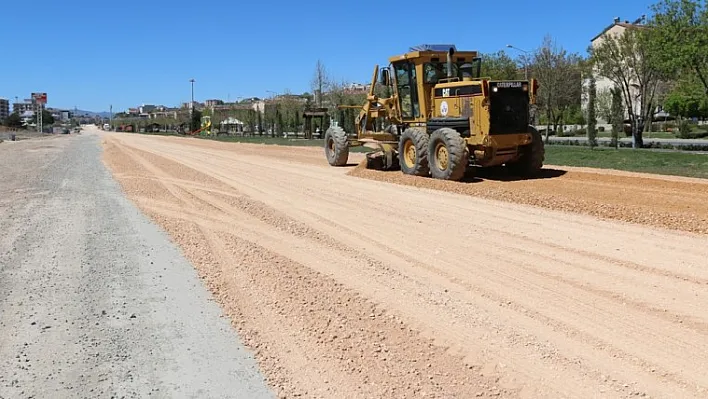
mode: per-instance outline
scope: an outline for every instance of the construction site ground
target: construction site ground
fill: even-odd
[[[349,167],[329,167],[321,148],[226,143],[183,137],[167,137],[85,130],[82,136],[66,138],[65,152],[92,137],[100,138],[103,160],[127,197],[179,247],[234,327],[233,334],[250,349],[268,387],[281,397],[431,397],[450,398],[495,397],[551,398],[708,397],[708,180],[549,166],[538,180],[518,180],[499,171],[488,171],[458,183],[362,169],[363,154],[351,154]],[[166,265],[163,276],[180,275]],[[207,349],[199,345],[190,352],[194,356]],[[182,311],[178,303],[170,311]]]

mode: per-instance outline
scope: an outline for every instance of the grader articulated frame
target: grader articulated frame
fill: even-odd
[[[367,160],[367,168],[386,170],[398,168],[398,158],[396,152],[399,141],[396,129],[403,123],[398,106],[398,97],[396,93],[387,98],[378,97],[375,93],[375,89],[379,72],[379,66],[375,65],[372,79],[365,103],[361,105],[339,105],[338,109],[359,109],[360,111],[355,120],[356,136],[351,138],[341,127],[330,127],[325,134],[325,144],[329,161],[334,166],[347,164],[349,147],[366,146],[374,150],[366,154]],[[377,130],[380,121],[387,122],[388,126],[382,130]]]

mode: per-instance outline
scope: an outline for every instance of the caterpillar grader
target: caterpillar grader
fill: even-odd
[[[406,54],[390,57],[388,67],[375,66],[371,84],[365,103],[356,107],[361,109],[355,120],[356,132],[348,133],[340,126],[329,126],[324,137],[325,156],[331,166],[342,166],[347,164],[350,148],[357,146],[374,147],[367,155],[367,168],[385,170],[400,170],[406,174],[446,180],[459,180],[473,173],[476,167],[503,166],[515,175],[530,176],[538,173],[543,167],[545,150],[541,135],[529,123],[530,105],[535,103],[539,85],[537,80],[494,80],[480,76],[481,60],[476,51],[457,51],[454,45],[423,45],[410,48]],[[390,97],[380,98],[374,93],[377,80],[390,93]]]

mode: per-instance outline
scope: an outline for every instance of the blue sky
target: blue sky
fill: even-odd
[[[591,7],[585,8],[586,2],[564,0],[457,2],[411,0],[406,2],[386,2],[363,0],[342,2],[308,1],[224,1],[192,2],[163,0],[103,2],[82,0],[30,2],[9,1],[0,8],[0,36],[5,44],[0,66],[0,97],[27,99],[32,91],[47,91],[49,106],[105,112],[112,103],[114,112],[144,103],[175,106],[190,99],[190,77],[195,79],[195,101],[217,98],[234,100],[238,97],[264,97],[289,90],[295,93],[308,91],[317,59],[321,59],[331,75],[339,80],[365,82],[369,80],[375,63],[386,64],[389,56],[405,52],[412,45],[424,43],[454,43],[458,48],[490,52],[502,51],[507,43],[526,50],[537,48],[547,33],[566,49],[584,54],[591,38],[609,24],[615,16],[631,21],[650,12],[649,7],[655,0],[594,0]],[[514,57],[518,52],[507,49]]]

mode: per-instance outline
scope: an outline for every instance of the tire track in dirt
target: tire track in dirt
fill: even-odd
[[[389,268],[379,261],[373,260],[365,256],[361,256],[361,253],[346,247],[344,249],[349,255],[353,256],[357,256],[367,265],[359,265],[360,267],[363,266],[374,267],[373,272],[378,274],[377,270],[383,269],[385,270]],[[284,241],[284,238],[269,236],[263,236],[260,241],[271,242],[280,242]],[[304,229],[299,231],[299,235],[303,238],[308,238],[311,234],[311,229],[308,233],[308,231]],[[341,244],[334,244],[331,240],[327,240],[325,244],[333,247],[337,247],[338,249],[342,249]],[[293,226],[293,221],[285,221],[288,226]],[[217,208],[223,210],[223,205],[218,205]],[[323,248],[317,252],[319,252],[328,250],[325,248]],[[244,226],[240,226],[241,229],[248,229]],[[266,219],[266,221],[274,222],[272,219],[270,220]],[[528,373],[533,372],[530,367]],[[163,159],[161,162],[170,162]],[[384,282],[381,287],[385,286]],[[251,231],[251,235],[255,232]],[[265,211],[262,208],[261,211]],[[273,212],[268,210],[267,212]],[[282,223],[283,221],[279,221]],[[296,230],[296,234],[298,233]]]
[[[515,255],[512,259],[520,266],[533,273],[589,293],[618,301],[651,315],[659,317],[665,320],[678,323],[704,333],[708,331],[708,320],[694,320],[691,315],[669,310],[673,305],[665,301],[663,306],[650,303],[649,298],[656,297],[658,292],[651,292],[645,301],[634,299],[607,289],[598,288],[588,285],[578,278],[578,269],[582,269],[583,274],[588,277],[595,273],[594,278],[602,277],[595,274],[599,268],[585,266],[565,260],[563,256],[550,256],[543,253],[527,250],[513,246],[507,246],[505,252],[508,257],[510,251],[514,251]],[[458,278],[448,273],[446,269],[431,266],[394,248],[385,245],[345,226],[337,225],[331,221],[312,214],[319,222],[344,231],[351,236],[355,236],[378,248],[406,261],[415,266],[448,276],[451,281],[460,281]],[[684,296],[681,306],[693,306],[695,295],[681,291],[682,287],[677,284],[660,279],[656,279],[653,287],[669,285],[673,294]],[[633,264],[630,269],[644,272],[655,273],[659,276],[672,278],[701,285],[708,284],[708,282],[687,277],[678,276]],[[524,259],[542,259],[559,265],[552,273],[540,270],[534,265]],[[584,254],[590,265],[600,261],[610,266],[616,263],[612,259],[579,252]],[[610,286],[623,276],[613,275],[596,284],[602,286]],[[485,255],[501,261],[510,260],[507,258],[500,258],[491,253]],[[574,271],[565,274],[569,275],[576,274],[576,278],[568,278],[563,275],[566,269]],[[481,294],[485,297],[495,297],[490,291],[486,290]],[[467,289],[482,292],[479,287],[465,285]],[[496,297],[496,301],[506,303],[509,299]],[[529,309],[521,309],[522,313],[527,314]],[[563,248],[559,246],[558,251],[565,252]],[[635,278],[640,276],[635,273],[631,276]]]
[[[255,245],[254,252],[271,254],[268,264],[288,262],[314,274],[317,279],[329,279],[395,316],[409,329],[447,350],[464,370],[466,361],[486,376],[492,373],[494,382],[510,396],[582,396],[624,397],[632,394],[702,396],[708,386],[705,329],[707,297],[701,292],[706,270],[697,266],[707,258],[705,240],[700,236],[648,230],[632,225],[602,223],[592,219],[466,197],[351,178],[342,169],[317,167],[315,162],[272,161],[269,157],[284,150],[256,155],[237,145],[199,146],[194,150],[188,142],[113,136],[110,141],[136,150],[162,172],[154,180],[171,182],[192,204],[187,213],[161,202],[147,202],[165,226],[181,218],[197,222],[207,241],[234,239],[242,246]],[[207,251],[223,268],[245,267],[215,247]],[[203,172],[215,180],[214,189],[201,181]],[[373,210],[371,218],[357,217],[356,211]],[[256,279],[252,288],[277,293],[273,287],[259,287]],[[319,360],[326,362],[330,349],[322,349]],[[435,235],[436,225],[444,226],[445,235]],[[407,209],[424,210],[408,218]],[[176,162],[186,168],[176,175]],[[403,380],[391,380],[391,387]],[[400,348],[412,358],[419,357]],[[308,158],[301,154],[290,159]],[[172,236],[181,235],[177,227]]]
[[[587,276],[591,277],[590,273],[598,271],[600,267],[589,267],[563,260],[565,258],[580,255],[588,266],[601,262],[608,267],[615,265],[622,265],[634,270],[670,277],[681,281],[692,282],[698,285],[703,285],[707,283],[704,279],[697,279],[690,276],[672,273],[652,268],[644,267],[636,263],[623,262],[616,259],[591,253],[587,251],[570,251],[558,245],[546,244],[558,250],[556,256],[548,256],[541,252],[534,252],[523,249],[522,245],[533,246],[538,246],[541,241],[529,239],[518,235],[504,241],[511,244],[505,244],[505,254],[509,255],[509,250],[525,256],[513,256],[513,260],[517,261],[520,266],[525,267],[529,264],[524,261],[524,257],[544,259],[549,262],[554,262],[558,264],[555,272],[561,272],[568,267],[584,268]],[[627,304],[634,304],[636,308],[669,320],[674,321],[700,329],[705,330],[706,321],[690,321],[687,315],[679,313],[668,312],[667,306],[670,310],[672,304],[668,303],[662,307],[644,302],[632,300],[624,295],[615,294],[610,296]],[[544,276],[551,277],[559,281],[596,294],[605,296],[610,295],[611,291],[586,286],[568,279],[549,273],[538,271],[531,267],[534,272]],[[669,285],[674,293],[686,297],[682,302],[682,306],[691,306],[694,299],[693,293],[682,292],[678,284],[661,279],[656,279],[654,287],[661,285]],[[397,250],[381,245],[377,240],[368,240],[369,245],[375,245],[387,251],[420,267],[426,267],[421,263]],[[338,226],[330,221],[319,218],[320,223],[326,223],[335,228],[346,229],[348,235],[357,235],[362,239],[364,236],[345,226]],[[618,275],[614,274],[602,282],[601,286],[611,285]],[[496,257],[494,253],[488,253],[486,257],[494,257],[500,261],[509,260]],[[647,294],[646,302],[653,296],[657,295],[656,291]],[[634,273],[631,278],[640,278],[640,274]],[[505,233],[500,230],[493,230],[501,234]]]
[[[256,207],[258,210],[255,216],[272,227],[283,232],[292,234],[297,237],[305,239],[313,239],[324,245],[321,250],[333,249],[360,259],[376,270],[384,270],[388,272],[392,271],[382,263],[336,240],[332,240],[330,236],[324,236],[319,232],[283,215],[279,215],[274,217],[262,217],[269,213],[273,214],[275,211],[256,201],[244,201],[244,197],[240,197],[236,203],[237,209],[239,204],[242,206],[246,204],[246,212],[251,213]],[[214,203],[212,199],[199,196],[205,203],[209,203],[226,213],[230,213],[224,203]],[[480,290],[479,287],[471,287],[478,291],[482,291],[482,297],[493,300],[497,302],[508,302],[505,300],[499,300],[489,291]],[[262,240],[273,241],[278,241],[279,237],[261,237]],[[441,270],[422,265],[427,269],[444,275]],[[421,266],[422,264],[408,257],[408,260],[412,263]],[[248,227],[240,226],[240,229],[244,230]],[[253,234],[254,230],[249,233]],[[251,223],[249,227],[253,227]],[[391,251],[396,255],[395,251]],[[472,288],[468,286],[464,288]]]
[[[507,391],[494,385],[494,381],[471,373],[469,366],[445,353],[445,348],[434,347],[427,339],[415,337],[414,331],[410,329],[406,330],[402,323],[391,317],[391,325],[386,325],[387,318],[377,323],[375,319],[383,317],[383,312],[376,315],[370,304],[356,304],[363,309],[357,313],[372,315],[371,320],[359,317],[359,324],[363,319],[368,328],[356,328],[365,336],[367,331],[376,332],[376,337],[361,338],[357,345],[366,346],[374,342],[374,347],[369,349],[376,359],[384,363],[375,369],[371,369],[372,358],[361,353],[355,358],[340,356],[338,361],[354,364],[340,370],[338,374],[331,374],[331,364],[313,365],[306,379],[297,369],[313,359],[302,359],[302,351],[299,359],[287,375],[297,375],[298,384],[279,378],[277,370],[270,375],[274,384],[288,394],[304,394],[318,396],[356,392],[363,396],[389,397],[415,395],[425,392],[433,395],[445,387],[446,392],[456,397],[480,396],[487,393],[498,396],[506,396]],[[183,217],[183,223],[193,223],[199,228],[204,237],[204,245],[208,245],[224,265],[246,264],[253,270],[271,270],[275,264],[284,265],[276,274],[279,280],[271,282],[256,281],[252,275],[249,281],[254,284],[250,289],[255,294],[264,294],[263,288],[275,286],[281,290],[276,289],[272,295],[284,296],[290,302],[296,292],[317,298],[320,306],[329,303],[329,312],[336,312],[331,303],[343,303],[341,299],[330,303],[323,289],[313,290],[313,286],[320,284],[326,277],[319,275],[310,278],[295,290],[284,290],[276,284],[296,268],[300,269],[304,267],[292,263],[289,258],[283,257],[240,237],[230,236],[225,221],[236,222],[233,218],[243,211],[247,214],[245,223],[237,226],[243,235],[250,236],[254,232],[252,222],[248,217],[254,217],[285,233],[293,234],[302,238],[310,237],[312,230],[293,221],[256,201],[249,200],[244,197],[228,197],[240,205],[232,208],[215,198],[214,194],[203,191],[199,193],[194,191],[176,192],[184,188],[178,184],[170,188],[181,200],[189,202],[192,209],[209,209],[220,212],[224,219],[217,225],[206,227],[204,223],[210,221],[193,214],[171,214],[160,211],[158,207],[147,207],[149,213],[157,212],[170,218]],[[286,312],[281,311],[277,313],[288,323],[282,325],[281,330],[292,331],[293,325],[297,320],[313,320],[313,314],[306,318],[304,313],[312,313],[312,308],[317,306],[311,297],[301,308],[291,308]],[[268,364],[270,357],[261,355],[277,342],[281,342],[288,337],[278,336],[265,345],[261,342],[255,344],[256,355]],[[236,251],[245,251],[251,256],[247,259],[228,255],[225,246],[225,241],[234,240],[240,244]],[[282,352],[275,351],[270,355],[274,358],[277,353],[290,352],[295,348],[300,348],[309,337],[310,332],[288,346],[279,345]],[[419,360],[415,359],[404,361],[406,356],[399,353],[401,347],[405,349],[411,347],[425,355]],[[323,351],[321,346],[327,343],[320,338],[306,352],[312,355]],[[352,374],[342,380],[342,375],[346,375],[347,371],[354,371],[362,376],[355,379],[359,384],[351,383]],[[395,343],[392,348],[384,347],[375,344],[377,339]],[[445,372],[438,372],[435,365],[438,361],[452,364],[442,368]],[[157,175],[168,175],[165,170],[158,167],[149,167]],[[383,385],[383,393],[378,389],[365,388],[373,382],[374,386]],[[455,363],[458,371],[450,374],[450,369]],[[276,314],[271,313],[268,319],[279,320]],[[263,306],[251,307],[249,311],[257,309],[264,311]],[[332,241],[325,239],[324,245],[334,245]],[[301,327],[300,331],[313,330],[311,325],[308,329]],[[151,161],[167,162],[154,157]],[[351,324],[353,320],[347,319],[344,324]],[[343,332],[351,335],[352,329]],[[223,291],[217,285],[216,292]],[[346,302],[358,302],[349,298]],[[401,383],[396,383],[395,379],[402,379]],[[301,385],[305,391],[295,388]],[[172,212],[177,212],[176,208],[172,207]],[[297,273],[307,273],[303,269]],[[419,379],[427,374],[427,379]],[[133,158],[140,164],[138,157]],[[297,309],[301,314],[296,317]],[[238,212],[229,210],[238,208]],[[214,276],[208,281],[215,281]],[[265,260],[257,260],[265,256]],[[330,384],[330,388],[322,389]],[[224,241],[224,236],[230,238]],[[332,283],[335,287],[341,285]],[[322,329],[319,334],[325,334]],[[241,286],[240,293],[245,287]],[[272,257],[279,259],[273,261]],[[345,296],[351,294],[344,292]],[[202,257],[201,262],[206,262]],[[333,315],[329,314],[330,320]]]
[[[289,346],[302,348],[310,365],[310,372],[316,374],[313,379],[300,379],[299,384],[308,392],[307,396],[336,397],[355,395],[359,397],[406,397],[417,395],[468,397],[490,394],[508,396],[508,392],[495,389],[493,380],[481,378],[445,352],[444,348],[437,347],[427,340],[420,337],[382,309],[351,293],[335,282],[264,248],[240,238],[228,237],[227,246],[234,253],[249,253],[246,259],[239,257],[239,264],[246,265],[253,284],[262,287],[271,287],[268,291],[250,289],[255,294],[269,297],[264,308],[276,307],[280,316],[289,322],[282,330],[305,332]],[[269,355],[274,359],[283,358],[280,352],[274,351]],[[300,375],[299,370],[293,368],[287,375]],[[420,357],[410,358],[409,352],[424,354]],[[218,238],[212,234],[210,242],[219,242]]]
[[[595,346],[611,350],[615,354],[627,358],[632,357],[628,353],[620,350],[608,343],[600,341],[591,335],[584,333],[582,329],[571,329],[568,324],[561,323],[517,302],[512,302],[507,298],[498,296],[493,290],[485,289],[480,286],[465,283],[454,274],[449,272],[449,269],[430,266],[392,248],[381,245],[372,241],[371,243],[419,267],[447,277],[468,292],[477,292],[481,298],[489,299],[496,303],[500,303],[504,306],[518,313],[517,317],[530,317],[534,319],[543,321],[545,325],[551,325],[576,339],[580,338],[585,342],[590,342]],[[622,299],[626,304],[627,298],[620,298],[608,291],[597,290],[573,282],[548,273],[540,272],[528,263],[523,262],[519,264],[530,272],[556,281],[590,293],[610,299]],[[559,350],[555,348],[547,351],[554,357],[559,358]],[[652,367],[645,363],[638,364],[644,369],[651,367],[656,373],[656,366]],[[647,311],[647,307],[632,303],[638,309]],[[363,236],[350,229],[349,234]],[[585,369],[585,373],[593,373],[592,369]],[[595,372],[598,379],[603,376],[599,372]],[[656,311],[659,316],[664,317],[663,312]],[[702,328],[706,326],[702,323],[695,323]],[[540,348],[540,343],[536,342],[532,344]],[[573,359],[564,358],[567,363]],[[529,340],[523,344],[529,346]],[[664,373],[664,377],[669,377],[668,373]],[[330,223],[328,220],[323,223]],[[671,318],[666,320],[673,321]]]

